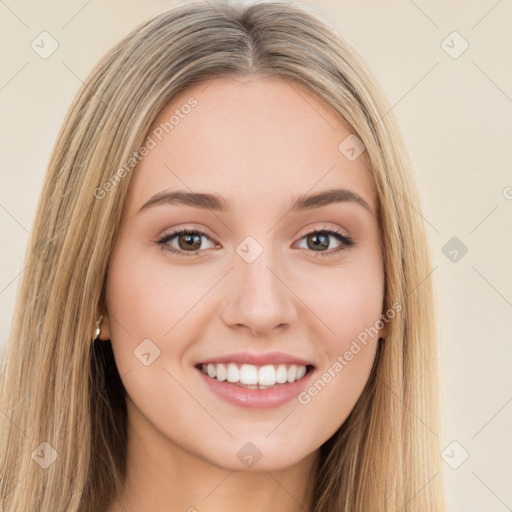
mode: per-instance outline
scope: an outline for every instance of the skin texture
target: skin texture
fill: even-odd
[[[383,311],[384,275],[375,189],[362,157],[350,162],[337,148],[351,132],[333,111],[306,88],[282,79],[255,75],[239,78],[216,78],[184,90],[158,115],[149,134],[192,97],[198,102],[135,168],[107,274],[107,310],[102,325],[101,339],[111,339],[118,369],[128,394],[128,471],[125,494],[132,502],[129,510],[146,511],[182,510],[215,511],[311,510],[311,489],[307,477],[315,470],[320,446],[335,433],[352,410],[367,381],[375,357],[378,334],[307,404],[292,400],[277,408],[249,410],[227,403],[209,389],[195,365],[208,358],[242,350],[257,353],[280,351],[308,360],[315,366],[315,382],[347,350],[360,332],[374,325]],[[231,212],[215,212],[183,205],[158,205],[136,213],[152,195],[176,189],[222,195],[234,205]],[[335,203],[299,213],[289,212],[292,201],[301,194],[310,194],[332,188],[347,188],[363,197],[373,212],[354,202]],[[163,250],[157,240],[179,228],[206,230],[208,237],[201,237],[200,249],[182,256]],[[351,237],[355,244],[335,254],[341,243],[331,235],[326,248],[315,251],[313,230],[334,228]],[[237,246],[251,235],[264,250],[250,265],[236,253]],[[161,354],[147,367],[133,353],[145,338],[159,348]],[[251,469],[243,465],[236,454],[250,441],[263,455]],[[188,242],[177,236],[166,244],[186,252]],[[123,510],[117,502],[112,510]],[[320,257],[320,250],[332,256]]]

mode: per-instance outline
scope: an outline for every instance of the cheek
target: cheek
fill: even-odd
[[[305,418],[316,426],[312,429],[316,438],[328,439],[335,433],[346,420],[354,408],[367,383],[375,357],[377,345],[377,341],[372,341],[364,345],[359,343],[359,347],[354,346],[346,352],[342,353],[326,367],[321,369],[315,379],[298,397],[299,406],[302,410],[302,414],[297,414],[295,418]],[[346,356],[350,353],[350,359]]]
[[[324,313],[323,320],[334,333],[330,332],[318,344],[318,351],[323,354],[321,367],[317,371],[316,377],[305,391],[298,396],[298,401],[304,409],[304,414],[316,424],[316,428],[327,438],[334,434],[347,418],[359,399],[367,383],[375,358],[378,342],[378,330],[376,326],[382,311],[382,291],[380,286],[365,284],[359,281],[344,280],[345,287],[330,291],[323,297]]]
[[[147,337],[163,340],[168,337],[173,328],[188,315],[194,314],[193,307],[207,291],[208,279],[207,274],[204,281],[194,272],[184,266],[173,268],[165,262],[164,258],[147,257],[140,253],[131,255],[125,252],[122,256],[113,253],[109,272],[107,278],[107,307],[115,318],[112,328],[116,338],[126,337],[127,332],[132,333],[134,338]]]
[[[151,353],[150,360],[157,355],[150,368],[171,368],[183,357],[188,346],[195,337],[196,320],[201,315],[202,301],[215,283],[215,279],[207,269],[199,271],[197,267],[184,265],[180,266],[170,266],[164,257],[155,257],[155,251],[145,251],[120,244],[112,254],[106,284],[106,293],[107,307],[110,315],[111,339],[117,365],[121,376],[134,369],[140,370],[141,363],[135,358],[139,352],[146,354],[148,348]]]
[[[327,328],[326,335],[325,348],[329,354],[339,353],[347,349],[351,340],[375,324],[382,312],[382,307],[384,291],[384,278],[382,264],[378,258],[373,258],[366,261],[348,262],[335,269],[332,268],[316,275],[314,279],[309,279],[300,292],[306,304],[310,305],[317,318]]]
[[[308,287],[308,295],[304,295],[305,301],[315,313],[321,324],[328,327],[321,329],[327,334],[318,342],[317,350],[323,354],[321,366],[318,370],[316,378],[298,399],[308,418],[319,418],[317,428],[321,429],[325,436],[330,437],[347,418],[360,396],[368,380],[375,358],[378,341],[378,322],[381,314],[384,289],[384,277],[380,260],[373,259],[361,265],[348,265],[331,272],[328,282],[322,278],[314,280],[312,286]],[[324,411],[332,411],[327,416]]]
[[[191,276],[180,269],[170,270],[169,265],[146,256],[139,251],[120,246],[112,253],[106,285],[106,298],[108,311],[110,316],[111,340],[117,368],[130,399],[145,416],[154,418],[158,415],[162,424],[168,424],[181,413],[177,404],[190,403],[188,395],[171,375],[176,375],[180,383],[183,379],[175,363],[181,359],[190,342],[185,331],[196,311],[193,307],[207,291],[191,285]]]

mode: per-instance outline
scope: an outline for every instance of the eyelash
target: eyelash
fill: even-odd
[[[331,235],[337,239],[341,244],[339,248],[329,251],[311,251],[317,255],[323,257],[333,256],[347,249],[355,244],[351,237],[343,234],[337,230],[332,228],[324,229],[315,230],[303,236],[301,240],[308,236],[316,234],[326,234]],[[211,240],[208,234],[198,229],[182,229],[163,236],[163,237],[156,241],[161,247],[161,249],[181,256],[192,257],[197,255],[199,251],[189,252],[180,250],[166,245],[170,240],[179,235],[184,234],[194,234],[201,235]]]

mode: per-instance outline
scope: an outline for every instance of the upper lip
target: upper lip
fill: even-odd
[[[274,365],[282,364],[295,365],[313,366],[312,363],[304,359],[288,354],[281,352],[257,353],[239,352],[235,353],[225,354],[221,356],[209,358],[202,361],[198,364],[216,364],[227,363],[250,364],[257,366]]]

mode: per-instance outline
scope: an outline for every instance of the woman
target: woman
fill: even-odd
[[[391,109],[367,68],[351,47],[306,8],[274,1],[239,7],[225,3],[186,2],[145,22],[111,50],[91,73],[72,105],[52,154],[34,226],[2,375],[1,497],[4,511],[36,510],[123,511],[191,510],[420,511],[444,511],[437,439],[437,364],[430,259],[410,165]]]

